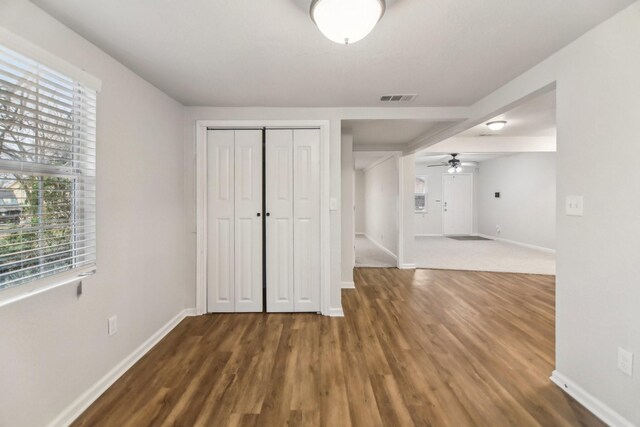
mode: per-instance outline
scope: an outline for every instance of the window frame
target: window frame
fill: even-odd
[[[56,71],[96,92],[96,97],[101,89],[102,81],[78,67],[56,56],[36,45],[0,26],[0,44],[7,48],[36,62],[41,65]],[[73,266],[69,269],[0,290],[0,307],[16,302],[64,285],[81,282],[85,277],[95,274],[97,267],[97,255],[92,263],[78,267]],[[34,163],[32,168],[24,169],[25,174],[56,176],[63,176],[59,168],[53,167],[49,169],[46,165]],[[77,191],[78,186],[85,174],[79,173],[73,176],[68,174],[66,176],[72,178],[73,193]],[[70,244],[72,254],[77,248],[77,227],[74,223]],[[82,215],[82,208],[76,205],[76,197],[72,196],[71,216]],[[97,223],[94,219],[93,233],[95,233],[97,243]],[[72,259],[72,263],[77,263],[77,259]],[[71,163],[75,165],[75,160]]]

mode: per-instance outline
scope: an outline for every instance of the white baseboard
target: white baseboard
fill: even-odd
[[[182,311],[163,326],[142,344],[81,395],[58,415],[48,426],[51,427],[68,426],[78,417],[114,383],[153,347],[182,321],[185,317],[195,315],[196,309],[190,308]]]
[[[352,281],[342,281],[341,284],[341,288],[344,289],[355,289],[355,283]]]
[[[342,307],[338,307],[340,308],[330,308],[328,313],[326,313],[327,316],[334,317],[344,317],[344,313]]]
[[[416,234],[415,237],[441,237],[444,235],[442,234]]]
[[[516,245],[545,252],[550,253],[556,253],[556,250],[539,246],[524,243],[520,242],[489,235],[478,233],[475,235],[482,237],[493,240],[499,241]]]
[[[633,424],[608,406],[580,387],[559,372],[554,370],[550,378],[555,384],[581,404],[608,425],[619,427],[633,427]]]
[[[402,269],[416,269],[416,264],[412,263],[404,263],[406,264],[402,264],[397,268]]]
[[[397,261],[397,255],[392,252],[386,248],[378,242],[369,236],[365,234],[365,237],[390,256],[395,260]]]
[[[184,310],[184,314],[186,318],[187,317],[197,316],[197,309],[195,308],[188,308]]]
[[[365,236],[367,235],[363,232],[356,232],[356,234],[355,232],[356,236]]]

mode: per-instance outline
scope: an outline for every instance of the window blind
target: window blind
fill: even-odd
[[[96,91],[83,84],[0,44],[0,291],[77,268],[90,267],[96,262]]]

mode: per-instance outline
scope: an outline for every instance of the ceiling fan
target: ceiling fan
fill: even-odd
[[[442,162],[439,164],[434,164],[426,166],[428,167],[436,167],[449,166],[448,173],[460,173],[463,166],[474,166],[477,164],[470,162],[463,162],[457,158],[458,153],[451,153],[452,158],[446,162]]]

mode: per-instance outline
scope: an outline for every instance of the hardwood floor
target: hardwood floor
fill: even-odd
[[[554,368],[554,277],[547,276],[432,270],[356,269],[356,290],[343,290],[344,318],[331,318],[310,314],[261,314],[211,315],[187,318],[104,394],[73,425],[77,426],[260,426],[306,425],[341,426],[596,426],[604,425],[547,379]]]

